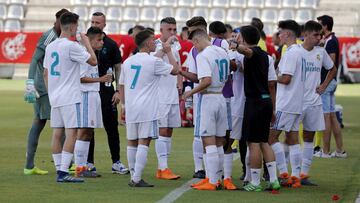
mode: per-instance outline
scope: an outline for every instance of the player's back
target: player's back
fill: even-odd
[[[126,121],[130,123],[151,121],[158,119],[158,115],[159,93],[159,84],[160,76],[169,74],[172,66],[159,59],[144,52],[138,52],[138,53],[128,58],[124,63],[122,73],[120,77],[120,84],[124,84],[125,92],[125,105],[127,114]]]
[[[224,49],[214,45],[206,47],[203,51],[199,53],[197,57],[198,77],[199,79],[207,75],[211,75],[212,80],[211,84],[207,89],[207,91],[216,92],[222,92],[222,88],[223,88],[227,80],[230,73],[230,65],[229,58],[227,53]]]
[[[52,107],[57,107],[77,103],[81,101],[80,92],[80,62],[86,62],[90,56],[85,49],[75,42],[71,41],[66,38],[58,38],[47,46],[46,49],[44,61],[44,65],[48,70],[48,83],[49,97]]]

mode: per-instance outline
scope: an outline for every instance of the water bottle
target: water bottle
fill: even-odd
[[[111,67],[107,70],[106,74],[111,75],[113,74],[113,71]],[[112,83],[113,82],[105,82],[105,86],[108,87],[110,87]]]
[[[193,104],[193,98],[192,97],[188,97],[187,99],[186,97],[185,104],[185,108],[191,108]],[[185,92],[191,91],[191,87],[190,86],[186,86],[185,88]]]
[[[79,28],[76,32],[76,41],[81,42],[81,34],[79,30]]]

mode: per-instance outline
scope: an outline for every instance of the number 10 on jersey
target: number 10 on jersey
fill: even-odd
[[[228,60],[224,59],[218,60],[217,58],[215,61],[218,66],[219,70],[219,76],[220,82],[226,81],[228,76],[229,71],[229,67]]]
[[[131,84],[130,89],[134,89],[136,86],[140,72],[141,68],[141,66],[135,65],[131,65],[131,69],[135,70],[136,72],[134,76],[133,80]]]

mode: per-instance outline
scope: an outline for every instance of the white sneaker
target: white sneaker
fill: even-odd
[[[332,158],[331,154],[330,153],[328,154],[324,153],[323,150],[321,150],[317,152],[313,155],[316,157],[323,158]]]
[[[324,153],[321,149],[321,158],[332,158],[331,154],[329,152],[328,154]]]
[[[340,158],[346,158],[347,157],[347,153],[345,151],[338,153],[337,151],[333,151],[335,152],[331,153],[331,157]]]
[[[320,158],[322,154],[322,150],[320,150],[316,152],[312,155],[315,157],[316,157]]]
[[[112,165],[112,173],[117,174],[128,174],[129,172],[128,168],[127,168],[119,161],[118,161]]]

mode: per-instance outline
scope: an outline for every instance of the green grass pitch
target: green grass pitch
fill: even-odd
[[[155,184],[155,188],[137,189],[128,187],[129,175],[111,175],[111,161],[105,133],[103,129],[96,130],[95,160],[97,169],[103,176],[97,179],[87,179],[85,184],[60,184],[55,182],[55,172],[50,150],[51,130],[48,123],[41,135],[35,161],[36,165],[43,169],[49,170],[49,175],[41,176],[23,176],[23,170],[25,158],[27,133],[32,122],[33,114],[32,106],[23,101],[24,80],[0,80],[0,166],[0,203],[13,202],[29,203],[36,202],[155,202],[161,199],[174,189],[179,187],[192,178],[193,170],[192,145],[192,128],[183,128],[174,130],[173,147],[169,163],[174,172],[181,175],[181,179],[176,181],[166,181],[154,179],[157,163],[153,142],[149,154],[149,159],[143,175],[144,179],[151,183]],[[279,202],[293,203],[297,202],[318,203],[333,202],[332,196],[336,194],[341,198],[336,202],[354,202],[360,191],[360,124],[359,120],[360,112],[360,85],[339,85],[337,92],[337,103],[343,105],[344,109],[345,128],[343,130],[344,144],[349,157],[345,159],[323,159],[315,158],[311,170],[312,180],[320,185],[316,187],[304,187],[300,189],[293,189],[283,188],[279,194],[271,194],[267,192],[255,193],[249,193],[238,191],[217,191],[213,192],[188,190],[176,202]],[[121,138],[121,160],[126,164],[126,141],[124,127],[119,127]],[[233,170],[233,179],[239,187],[242,183],[238,180],[241,174],[240,167],[240,161],[236,159]],[[332,151],[335,144],[332,138]]]

